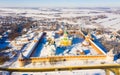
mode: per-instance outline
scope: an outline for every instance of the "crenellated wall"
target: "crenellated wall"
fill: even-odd
[[[106,56],[104,55],[92,55],[88,56],[84,55],[79,55],[81,56],[59,56],[45,57],[40,57],[42,58],[36,57],[32,57],[29,59],[19,59],[20,68],[21,67],[22,67],[27,63],[31,63],[44,62],[49,62],[62,61],[68,61],[73,60],[71,61],[76,60],[91,60],[89,59],[93,60],[92,59],[98,60],[102,59],[100,60],[105,60],[106,58]]]
[[[85,35],[85,40],[89,42],[92,48],[97,51],[99,55],[106,55],[106,54],[100,47],[95,44],[92,40],[94,40],[94,39],[87,35],[86,37]]]

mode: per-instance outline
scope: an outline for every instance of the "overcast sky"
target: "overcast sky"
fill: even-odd
[[[120,7],[120,0],[0,0],[0,7]]]

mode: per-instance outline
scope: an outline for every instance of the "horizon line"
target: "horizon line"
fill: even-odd
[[[52,6],[35,6],[31,7],[27,6],[23,7],[25,6],[20,7],[22,6],[11,6],[7,7],[9,6],[1,7],[0,5],[0,8],[120,8],[120,6],[87,6],[89,7],[85,6],[71,6],[73,7],[65,6],[54,6],[56,7]]]

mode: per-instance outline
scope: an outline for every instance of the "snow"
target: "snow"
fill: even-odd
[[[45,72],[37,73],[31,72],[33,73],[26,73],[28,72],[24,73],[20,73],[23,74],[28,74],[39,75],[37,74],[44,75],[106,75],[104,70],[100,69],[95,69],[93,70],[81,70],[67,71],[61,71],[49,72]],[[112,73],[112,75],[113,75],[113,74]]]
[[[83,16],[93,16],[102,15],[102,13],[100,14],[94,14],[96,13],[88,14],[89,13],[85,14],[86,13],[82,14],[75,14],[71,13],[69,14],[61,14],[61,17],[70,17],[68,18],[72,17]]]
[[[13,8],[15,9],[9,8],[0,8],[0,10],[3,12],[0,12],[0,16],[11,16],[11,14],[9,13],[13,13],[12,17],[13,16],[17,16],[18,15],[20,16],[31,17],[37,20],[45,18],[70,18],[84,16],[95,17],[99,15],[105,15],[109,18],[99,19],[95,20],[96,23],[101,24],[99,25],[109,30],[116,30],[114,31],[120,30],[120,15],[119,15],[112,13],[108,13],[102,10],[90,9],[74,9],[72,8],[68,9],[64,8],[60,8],[59,11],[54,11],[48,8],[38,9],[29,9],[21,8],[23,9]],[[44,37],[41,42],[38,45],[36,49],[33,53],[32,57],[45,57],[51,55],[51,53],[55,54],[56,55],[66,55],[64,56],[71,55],[76,55],[77,50],[81,51],[79,52],[83,52],[87,55],[98,55],[98,54],[91,46],[83,47],[82,44],[84,40],[85,39],[79,38],[73,38],[73,42],[71,46],[67,47],[56,47],[56,49],[55,51],[51,51],[54,50],[55,46],[53,45],[46,46],[46,40]],[[55,72],[51,72],[39,73],[42,75],[62,75],[60,74],[67,75],[65,74],[74,75],[105,75],[105,72],[102,70],[78,70],[74,71],[69,71]],[[76,60],[73,62],[74,61],[57,62],[57,64],[55,66],[59,67],[62,66],[68,66],[72,65],[74,66],[90,64],[91,65],[99,64],[105,60]],[[36,44],[33,40],[31,43],[32,44],[25,45],[28,46],[24,48],[25,52],[22,53],[26,56],[27,56],[31,54],[31,53],[34,49],[37,43]],[[44,65],[40,63],[36,63],[35,66],[30,66],[33,64],[29,64],[24,67],[54,67],[49,63],[47,61],[46,65]],[[96,38],[94,41],[93,41],[100,50],[105,54],[106,50],[98,41]],[[79,24],[77,25],[83,24],[81,20],[76,21],[78,22],[74,22],[67,20],[63,20],[58,22],[63,22],[71,24]],[[88,28],[96,28],[99,26],[91,24],[90,25],[86,25],[83,27]],[[4,44],[0,44],[0,48],[2,48],[8,45],[7,43],[2,43]],[[37,37],[34,39],[37,39],[41,37],[39,35],[38,38]],[[32,33],[30,36],[34,36]],[[60,15],[56,17],[55,15]],[[38,73],[34,73],[37,75],[38,75]],[[58,41],[59,41],[59,39],[55,40]],[[6,62],[7,64],[9,63],[7,62]],[[98,13],[93,13],[96,12]],[[99,37],[101,37],[100,35]],[[110,61],[109,63],[111,63]],[[26,14],[23,14],[24,13]],[[50,48],[52,49],[49,49]]]
[[[64,17],[69,18],[83,16],[87,16],[91,17],[99,15],[105,15],[109,18],[99,19],[94,21],[98,23],[100,24],[100,25],[108,29],[115,30],[120,30],[120,26],[119,28],[120,22],[119,24],[120,20],[119,22],[120,18],[120,15],[119,15],[112,13],[108,13],[103,10],[95,9],[86,9],[70,8],[54,8],[52,9],[58,10],[60,11],[55,11],[49,8],[32,9],[28,8],[30,9],[22,8],[0,8],[0,10],[3,12],[0,12],[0,15],[3,16],[8,16],[12,15],[8,13],[15,13],[14,16],[18,14],[21,16],[30,17],[32,17],[37,20],[44,18],[60,18]],[[72,24],[80,24],[80,22],[76,22],[61,20],[64,22],[66,22]],[[87,25],[84,27],[89,28],[95,28],[98,26],[91,25]],[[58,17],[54,16],[57,14],[61,16]],[[115,8],[109,10],[111,10],[111,11],[115,9],[116,10]],[[27,13],[25,14],[20,14],[22,13]],[[96,12],[98,13],[95,13]]]
[[[95,20],[95,22],[99,23],[100,25],[107,29],[114,31],[115,29],[115,31],[120,30],[120,15],[110,14],[105,14],[109,17],[108,18]]]
[[[40,38],[42,37],[43,33],[41,33],[43,32],[39,33],[38,38],[36,38],[33,40],[32,41],[23,53],[24,56],[26,57],[30,57],[31,53],[33,52],[38,43]],[[37,42],[33,41],[36,40],[37,40]]]
[[[55,45],[50,45],[46,44],[48,43],[46,39],[46,35],[44,38],[42,38],[42,40],[38,45],[38,46],[32,55],[32,57],[42,57],[53,56],[57,56],[55,55],[59,56],[63,55],[61,56],[65,55],[63,56],[70,55],[77,55],[77,51],[82,52],[84,52],[86,56],[87,55],[98,55],[98,52],[92,48],[92,47],[88,45],[89,46],[82,46],[82,43],[84,43],[84,39],[79,37],[74,37],[72,40],[72,45],[67,47],[60,47],[56,45],[59,41],[60,37],[59,38],[55,38],[55,43],[56,41]],[[97,43],[98,40],[94,41],[92,41],[98,45],[96,45],[101,51],[102,53],[106,55],[107,54],[103,51],[106,51],[104,47],[100,44],[99,43],[98,41]],[[47,35],[52,36],[50,34],[54,32],[48,32],[49,33]],[[103,49],[105,50],[102,50]]]
[[[37,44],[33,41],[32,41],[25,51],[24,50],[23,55],[26,57],[30,57],[30,56],[34,49],[36,45]]]
[[[99,41],[98,39],[96,39],[96,36],[92,35],[93,38],[94,38],[93,42],[95,42],[93,43],[98,49],[101,50],[102,53],[103,53],[104,55],[106,55],[107,51],[109,51]],[[91,40],[90,41],[91,41]],[[95,43],[95,44],[94,43]]]
[[[72,53],[70,54],[74,55],[76,54],[76,50],[75,52],[76,48],[75,49],[75,51],[74,49],[75,45],[77,46],[75,47],[80,46],[76,44],[78,44],[82,42],[84,40],[81,38],[74,38],[73,40],[73,44],[69,47],[56,47],[55,54],[56,55],[65,55],[67,52],[67,54]],[[34,56],[37,57],[35,56],[40,57],[45,57],[50,55],[52,53],[50,52],[54,53],[54,51],[51,51],[50,48],[51,46],[46,45],[48,46],[45,45],[46,43],[44,40],[46,40],[46,38],[43,38],[43,41],[42,41],[38,47],[33,55],[34,58]],[[70,51],[74,51],[74,52],[73,53]],[[79,49],[79,48],[78,47],[78,49]]]

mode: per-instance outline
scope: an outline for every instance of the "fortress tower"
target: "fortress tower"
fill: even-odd
[[[18,60],[20,68],[21,67],[23,67],[25,65],[24,58],[21,52],[20,51],[20,55]]]

